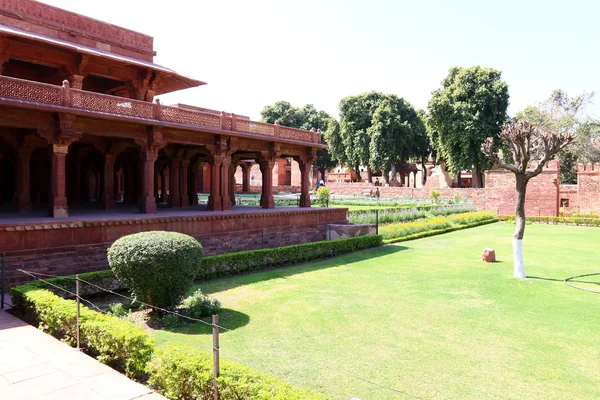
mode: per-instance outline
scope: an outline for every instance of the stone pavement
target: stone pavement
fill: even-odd
[[[58,400],[84,399],[89,400],[152,400],[167,399],[148,388],[129,379],[124,375],[48,335],[4,311],[0,311],[0,400],[22,400],[26,399],[47,400],[53,399]]]

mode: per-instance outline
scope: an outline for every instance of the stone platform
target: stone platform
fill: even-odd
[[[52,218],[36,216],[34,212],[22,217],[17,214],[0,214],[0,251],[5,251],[7,256],[6,284],[13,286],[29,279],[15,269],[21,269],[57,275],[63,275],[107,269],[106,250],[115,240],[127,234],[155,230],[175,231],[191,235],[201,242],[207,255],[274,247],[318,241],[327,239],[327,224],[346,224],[346,208],[315,208],[277,207],[273,209],[263,209],[257,206],[235,206],[231,211],[209,212],[201,206],[190,209],[159,209],[156,214],[139,214],[135,208],[112,211],[88,210],[71,210],[68,218]]]

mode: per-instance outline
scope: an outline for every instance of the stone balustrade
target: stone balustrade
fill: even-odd
[[[193,128],[208,128],[234,132],[238,134],[246,134],[313,144],[321,144],[321,133],[259,122],[249,120],[231,113],[224,113],[218,114],[162,105],[158,100],[154,103],[109,95],[70,88],[67,80],[60,86],[19,79],[0,75],[0,99],[8,100],[15,99],[21,104],[29,102],[35,105],[44,105],[68,107],[77,110],[83,110],[118,116],[133,117],[182,125],[183,130],[187,126]]]

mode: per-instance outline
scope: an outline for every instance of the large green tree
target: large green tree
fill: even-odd
[[[380,170],[384,173],[384,179],[388,182],[388,174],[396,162],[405,162],[412,158],[420,158],[423,151],[429,153],[425,128],[422,118],[407,101],[395,95],[372,92],[346,97],[340,101],[340,124],[331,124],[325,134],[332,153],[341,163],[355,169],[358,178],[361,179],[360,165],[367,166],[367,171]],[[369,182],[371,178],[370,172],[368,176]]]
[[[435,132],[435,141],[432,143],[436,150],[438,157],[444,160],[449,170],[456,175],[465,170],[471,170],[473,174],[473,185],[481,188],[483,171],[491,166],[490,160],[479,150],[486,137],[497,137],[507,118],[506,112],[509,98],[508,86],[501,78],[501,72],[494,69],[476,66],[467,68],[454,67],[449,70],[449,74],[442,82],[442,88],[435,90],[429,103],[429,122],[431,126],[431,131]]]
[[[325,111],[318,110],[311,104],[307,104],[299,108],[292,106],[288,101],[278,101],[272,105],[265,106],[261,112],[261,122],[274,123],[278,120],[281,125],[294,128],[309,130],[313,128],[324,131],[328,129],[330,125],[335,122]],[[335,167],[338,164],[338,160],[332,157],[331,153],[326,149],[319,149],[317,152],[317,160],[313,163],[319,170],[321,174],[321,179],[325,179],[325,171]],[[322,144],[328,144],[324,134],[321,138]]]
[[[394,95],[386,95],[380,102],[373,114],[371,124],[367,131],[370,137],[369,152],[369,165],[374,169],[381,170],[387,183],[389,172],[392,171],[392,179],[395,175],[395,164],[407,162],[410,158],[419,157],[423,139],[426,135],[423,121],[413,107],[407,101]]]
[[[536,128],[547,131],[569,131],[574,137],[573,141],[569,146],[562,149],[558,156],[561,163],[561,183],[575,184],[577,180],[577,164],[583,162],[600,162],[600,121],[591,118],[585,114],[585,109],[592,101],[594,93],[585,93],[574,96],[570,96],[562,90],[555,90],[547,100],[537,106],[529,107],[517,115],[517,118],[526,120]]]
[[[360,165],[369,165],[370,159],[370,142],[371,140],[369,130],[372,124],[373,114],[386,95],[378,92],[369,92],[354,96],[349,96],[341,100],[339,104],[340,114],[340,129],[339,131],[344,150],[343,154],[339,153],[334,153],[335,156],[346,165],[353,167],[359,180],[361,179]]]

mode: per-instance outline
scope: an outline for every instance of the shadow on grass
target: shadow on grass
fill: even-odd
[[[374,258],[387,256],[405,250],[409,249],[409,247],[398,245],[388,245],[376,248],[363,250],[330,258],[316,260],[301,264],[279,267],[275,269],[267,269],[256,271],[205,281],[196,282],[194,287],[200,287],[203,293],[208,295],[242,286],[272,279],[281,279],[298,274],[360,262]]]
[[[248,324],[251,318],[246,314],[224,307],[219,315],[219,325],[229,330],[234,330],[242,327]],[[156,329],[176,333],[190,335],[212,335],[212,327],[206,324],[211,324],[211,316],[203,319],[206,323],[197,322],[185,325],[181,327],[173,328],[154,328]]]

